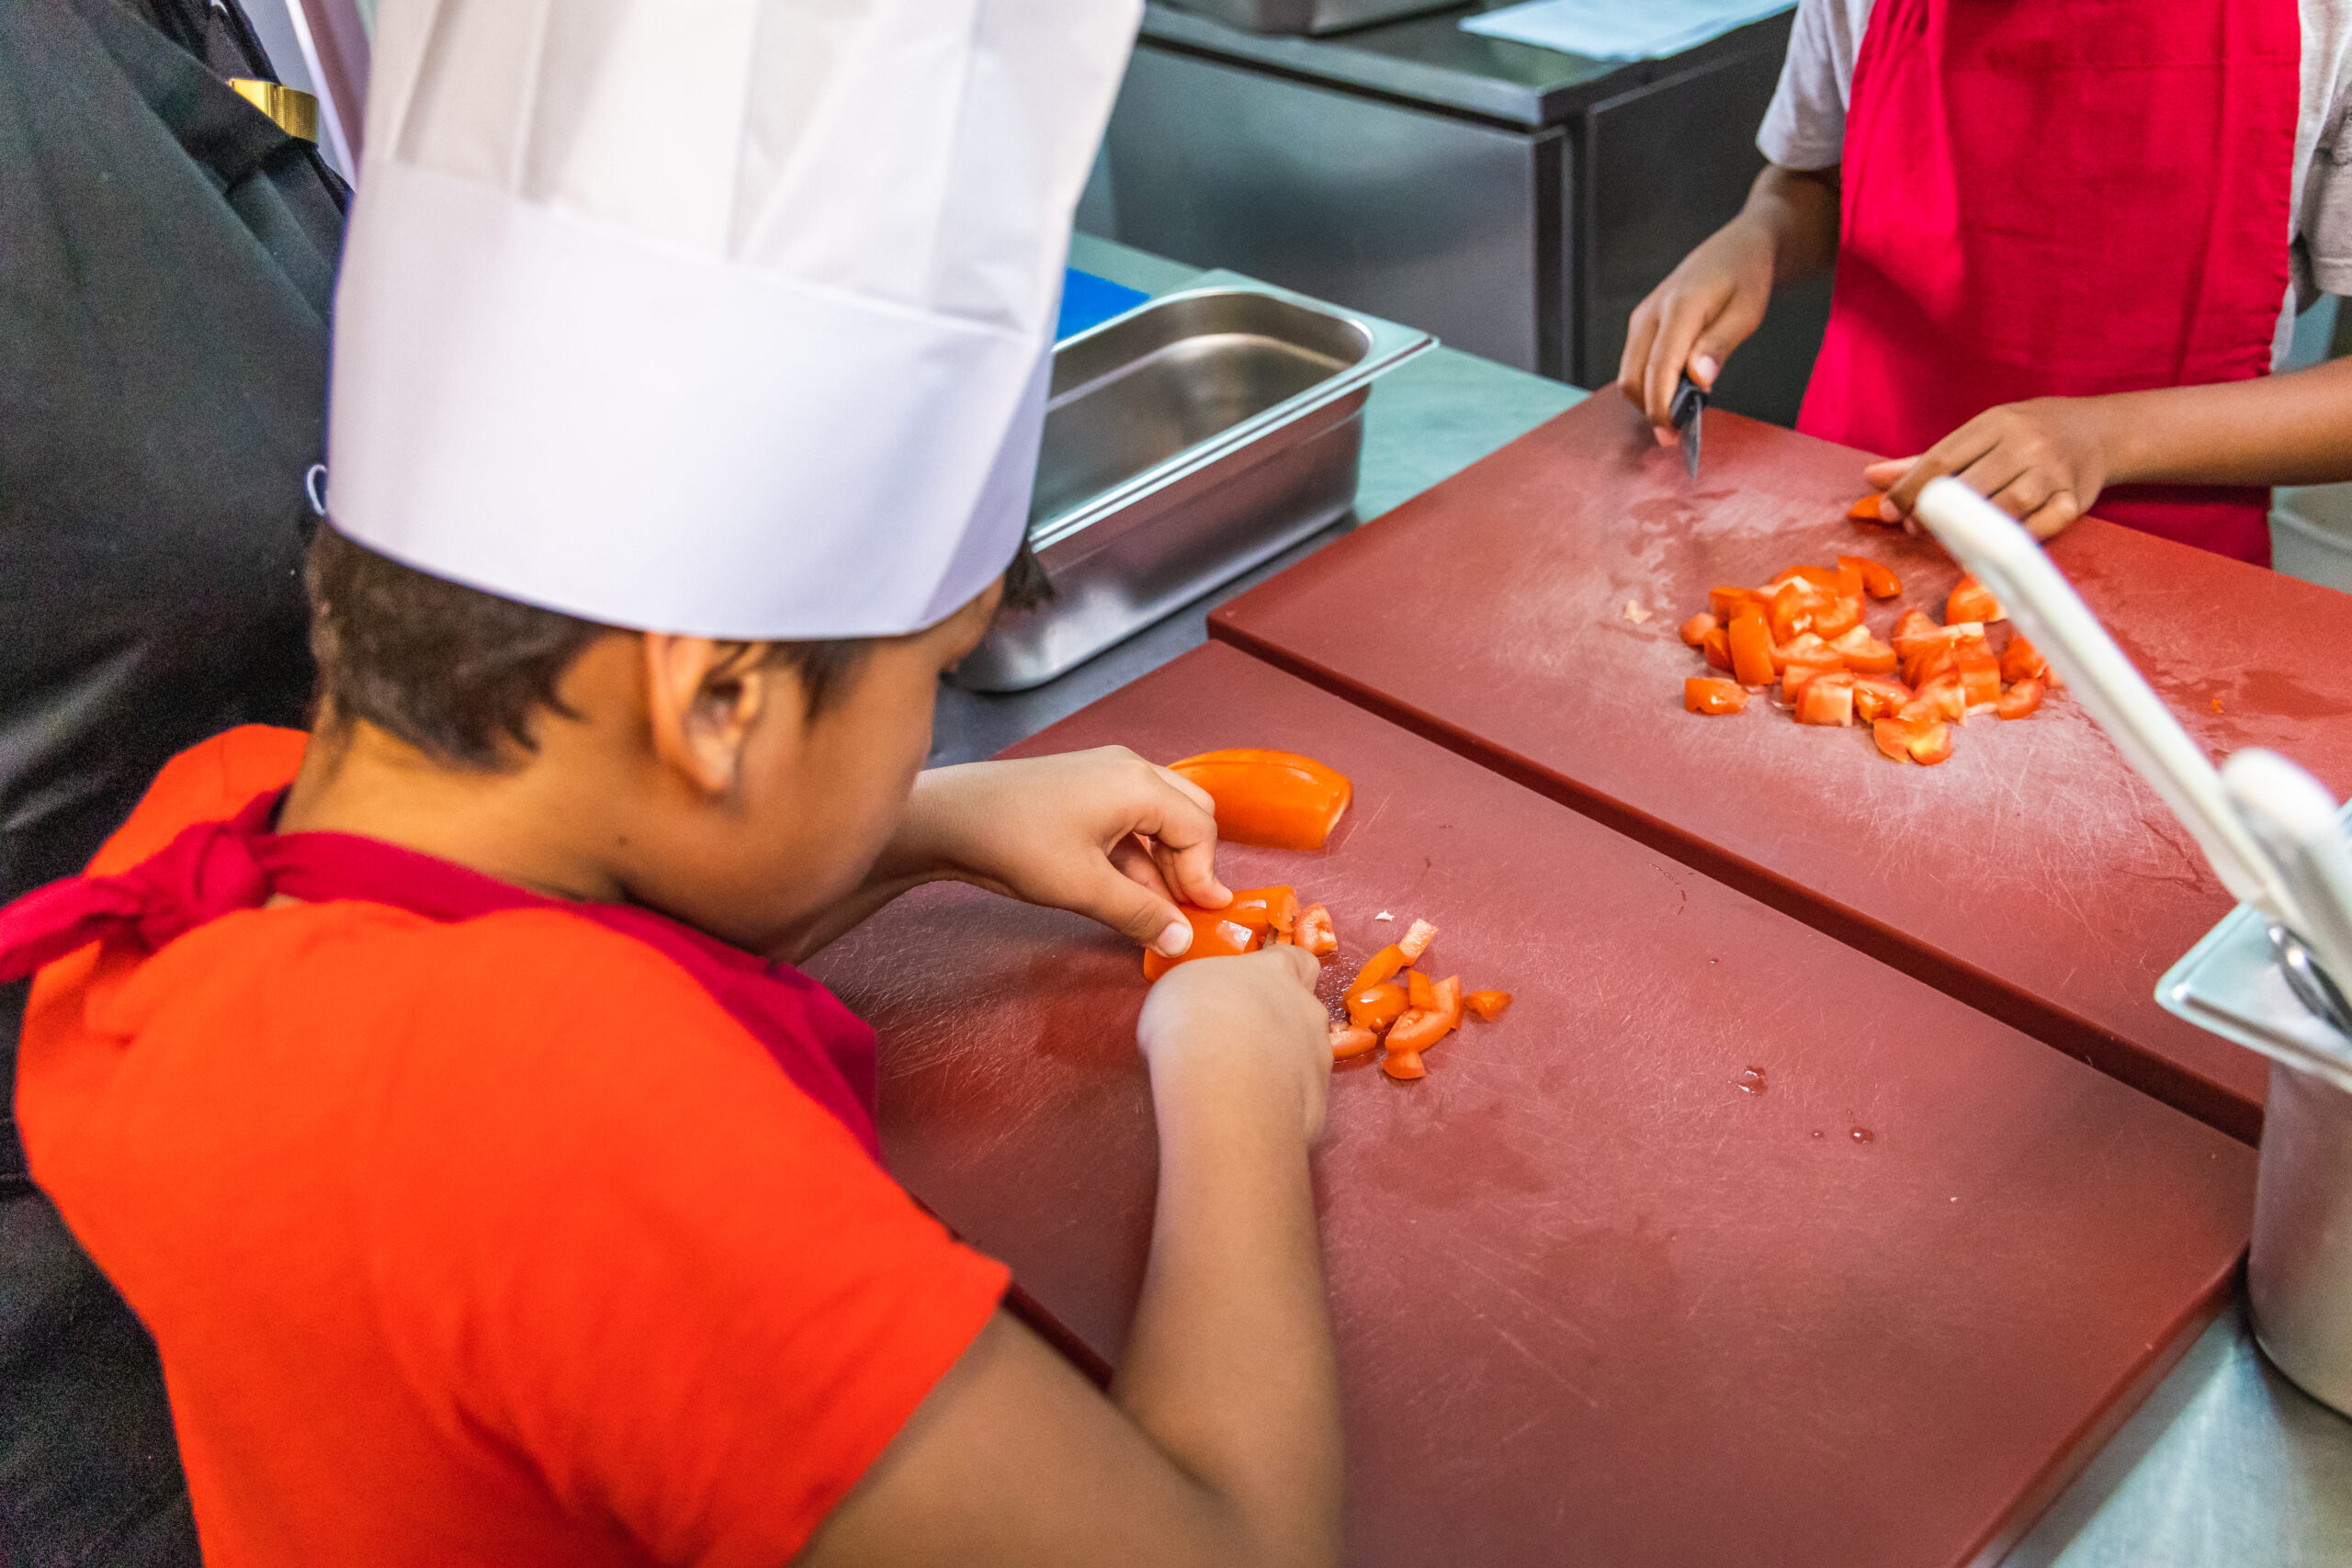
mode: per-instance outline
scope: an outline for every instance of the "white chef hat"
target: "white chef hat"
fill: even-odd
[[[345,252],[334,321],[328,512],[343,534],[435,575],[607,624],[734,638],[821,638],[899,634],[929,626],[982,590],[1015,553],[1029,505],[1061,273],[1074,209],[1138,22],[1141,0],[384,0],[376,38],[364,168]]]

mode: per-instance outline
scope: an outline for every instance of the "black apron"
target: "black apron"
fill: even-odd
[[[302,479],[323,449],[329,308],[347,192],[317,156],[224,85],[222,77],[273,75],[234,0],[0,0],[0,903],[82,866],[172,753],[238,722],[302,723],[311,683],[299,566],[311,523]],[[0,1124],[0,1562],[10,1566],[195,1564],[198,1561],[153,1344],[27,1179],[12,1119]],[[0,1066],[12,1091],[23,987],[0,990]]]

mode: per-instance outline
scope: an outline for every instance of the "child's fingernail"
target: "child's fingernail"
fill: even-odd
[[[1189,947],[1193,933],[1189,922],[1178,920],[1167,926],[1152,945],[1162,957],[1174,958],[1182,955]]]
[[[1654,434],[1657,444],[1662,447],[1674,445],[1678,438],[1677,434],[1668,427],[1654,427]]]
[[[1696,379],[1704,387],[1711,387],[1720,371],[1720,365],[1713,355],[1701,355],[1694,358],[1691,365]]]

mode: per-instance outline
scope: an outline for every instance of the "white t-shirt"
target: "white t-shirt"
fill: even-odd
[[[2320,291],[2352,296],[2352,130],[2346,122],[2352,114],[2352,0],[2299,0],[2302,40],[2301,97],[2290,204],[2294,290],[2306,303]],[[1840,164],[1856,59],[1874,0],[1798,0],[1786,62],[1757,141],[1767,158],[1789,169],[1819,169]],[[2282,326],[2279,352],[2291,327],[2295,299],[2290,295]]]

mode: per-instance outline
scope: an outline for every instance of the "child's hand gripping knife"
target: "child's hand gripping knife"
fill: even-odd
[[[1159,1186],[1149,1263],[1125,1353],[1105,1402],[1027,1330],[1001,1313],[941,1383],[802,1555],[805,1564],[1023,1563],[1219,1564],[1221,1568],[1321,1568],[1340,1560],[1341,1464],[1337,1384],[1306,1154],[1322,1129],[1330,1062],[1324,1009],[1313,995],[1317,961],[1296,947],[1280,946],[1245,956],[1200,961],[1174,969],[1149,992],[1137,1030],[1149,1070],[1159,1138]]]

